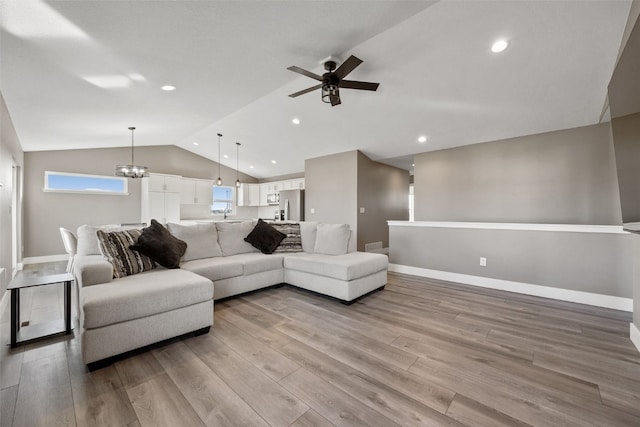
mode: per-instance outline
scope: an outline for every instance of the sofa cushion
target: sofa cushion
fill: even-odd
[[[213,281],[216,281],[243,275],[243,262],[235,257],[237,256],[230,256],[228,257],[221,257],[200,259],[184,262],[181,264],[181,268],[203,276]]]
[[[245,276],[272,270],[282,269],[284,265],[283,261],[285,256],[277,254],[246,253],[248,254],[239,254],[232,257],[235,261],[243,263],[243,273]]]
[[[303,253],[293,254],[285,256],[284,263],[285,268],[333,278],[347,281],[356,279],[370,275],[387,269],[388,265],[388,257],[381,254],[358,252],[353,252],[337,256],[322,254],[311,254]]]
[[[286,236],[287,235],[279,231],[272,226],[261,219],[260,218],[252,231],[244,239],[244,241],[249,243],[264,254],[272,254],[274,251]]]
[[[187,244],[183,241],[175,237],[161,224],[154,219],[151,219],[151,225],[143,229],[137,240],[130,248],[150,257],[156,262],[162,266],[170,269],[179,268],[180,260],[187,248]]]
[[[179,239],[183,240],[187,243],[187,247],[186,251],[182,257],[182,261],[190,261],[190,260],[222,256],[222,250],[218,242],[218,235],[215,223],[211,222],[209,223],[200,223],[189,225],[183,225],[171,223],[167,225],[169,232]]]
[[[218,240],[224,256],[228,256],[242,253],[259,252],[256,248],[249,243],[245,242],[244,240],[253,229],[255,225],[255,221],[245,221],[241,222],[216,222],[216,224],[218,235]]]
[[[280,243],[274,252],[277,253],[281,253],[302,252],[302,247],[301,232],[299,223],[272,223],[272,226],[277,230],[286,235],[286,236]]]
[[[108,232],[97,230],[97,234],[100,247],[102,254],[113,266],[113,278],[120,278],[135,274],[155,268],[155,263],[151,258],[137,251],[131,250],[129,246],[133,245],[141,234],[141,230],[128,230]]]
[[[350,228],[348,224],[329,224],[319,223],[317,226],[317,231],[316,240],[313,252],[316,253],[330,255],[339,255],[346,254],[348,250],[348,245],[350,234]]]
[[[123,278],[112,282],[83,288],[80,297],[83,310],[83,328],[95,328],[173,310],[213,299],[213,285],[210,280],[191,272],[178,269],[174,270],[159,269]]]
[[[315,245],[317,233],[317,222],[309,222],[305,221],[300,223],[301,241],[303,251],[309,253],[313,253]]]

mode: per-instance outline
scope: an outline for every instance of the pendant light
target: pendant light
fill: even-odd
[[[135,165],[134,158],[134,133],[135,127],[131,127],[127,128],[131,131],[131,164],[127,165],[117,165],[115,169],[115,176],[121,176],[131,178],[139,178],[148,177],[148,167]]]
[[[236,178],[236,187],[240,189],[241,183],[239,179],[239,148],[241,144],[238,142],[236,142],[237,150],[237,159]]]
[[[222,181],[220,171],[221,171],[220,158],[220,148],[221,144],[220,139],[222,136],[223,135],[219,133],[217,134],[218,138],[218,175],[219,175],[216,182],[217,184],[217,186],[221,186],[223,182]]]

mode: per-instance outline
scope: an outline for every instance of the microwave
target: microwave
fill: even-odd
[[[268,194],[267,195],[267,203],[270,205],[278,205],[279,203],[279,193],[270,193]]]

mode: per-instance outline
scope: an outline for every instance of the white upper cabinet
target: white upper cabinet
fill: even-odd
[[[238,193],[237,206],[259,206],[260,202],[260,184],[241,183]]]
[[[213,181],[187,178],[181,178],[180,203],[183,204],[192,204],[211,205],[213,202]]]
[[[181,177],[176,175],[154,174],[149,174],[148,180],[149,186],[149,191],[179,193],[181,190]]]

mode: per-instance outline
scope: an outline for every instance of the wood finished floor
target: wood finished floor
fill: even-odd
[[[3,346],[1,369],[1,426],[105,425],[110,426],[334,426],[349,425],[374,426],[461,426],[640,426],[640,355],[628,338],[631,314],[390,273],[386,289],[348,306],[289,287],[271,289],[215,304],[215,324],[208,335],[177,340],[89,374],[81,362],[78,338],[58,338],[12,350]],[[22,296],[23,320],[33,323],[62,315],[62,286],[41,287]],[[8,313],[2,315],[3,342],[8,340]]]

